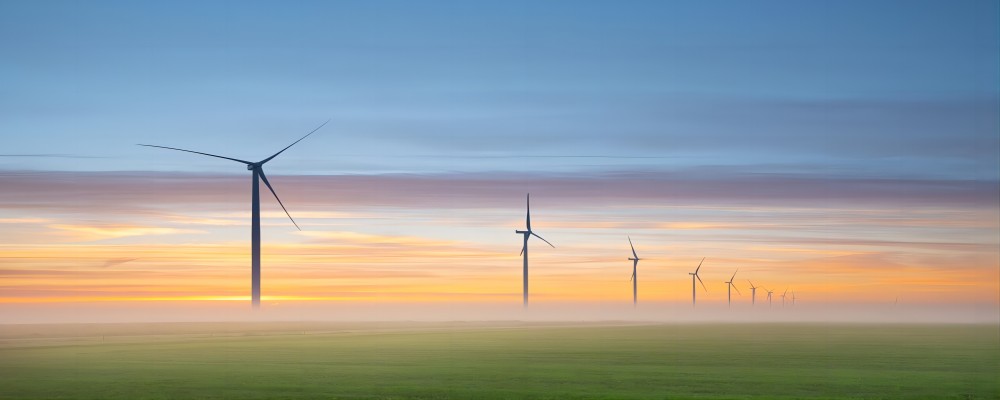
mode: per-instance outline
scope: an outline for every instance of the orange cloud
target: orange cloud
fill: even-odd
[[[157,235],[197,234],[201,234],[206,232],[197,230],[129,225],[96,225],[98,226],[86,225],[52,224],[47,227],[60,231],[61,235],[73,241],[92,241],[127,237]]]

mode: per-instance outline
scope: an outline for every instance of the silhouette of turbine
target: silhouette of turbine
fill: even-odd
[[[529,303],[528,296],[528,240],[530,236],[534,236],[542,240],[554,248],[555,246],[537,234],[533,232],[531,228],[530,209],[530,192],[527,196],[526,207],[526,231],[516,230],[515,233],[523,235],[523,246],[520,254],[523,255],[523,305],[526,309]]]
[[[251,162],[243,160],[195,151],[171,147],[143,144],[137,144],[141,146],[159,148],[179,151],[197,154],[234,161],[245,164],[248,170],[252,171],[252,208],[251,251],[252,255],[251,266],[251,282],[252,306],[255,310],[260,308],[260,281],[261,275],[260,266],[260,216],[259,181],[263,181],[297,229],[302,230],[290,215],[268,180],[263,170],[263,165],[291,147],[326,125],[331,120],[328,120],[301,138],[269,157],[257,162]]]
[[[630,237],[628,237],[633,257],[627,259],[633,261],[633,272],[630,280],[633,284],[633,298],[634,308],[637,304],[637,264],[640,260],[635,251],[634,246],[631,241]]]
[[[731,281],[723,282],[727,284],[727,296],[728,306],[731,307],[731,289],[736,288],[737,292],[741,295],[741,294],[738,289],[733,282],[736,274],[738,272],[738,268],[734,273],[730,280]]]
[[[694,308],[696,301],[696,293],[695,278],[702,285],[704,290],[707,292],[707,288],[705,286],[698,273],[705,258],[703,258],[696,269],[693,273],[689,273],[692,277],[692,304]]]

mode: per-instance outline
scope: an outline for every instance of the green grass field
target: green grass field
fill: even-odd
[[[881,398],[1000,399],[1000,333],[997,326],[979,325],[694,324],[690,325],[504,324],[283,324],[94,325],[72,326],[0,326],[0,398],[93,398],[97,399],[218,398],[560,398]]]

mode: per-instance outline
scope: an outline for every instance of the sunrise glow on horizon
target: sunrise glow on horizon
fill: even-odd
[[[262,2],[187,4],[188,11],[156,4],[5,3],[0,8],[0,86],[5,90],[0,161],[0,321],[35,306],[70,314],[79,304],[140,309],[156,302],[196,308],[208,303],[250,302],[250,172],[236,162],[134,145],[147,142],[256,161],[276,152],[330,117],[332,122],[268,164],[268,178],[302,231],[295,229],[269,191],[262,186],[262,298],[273,311],[283,303],[350,305],[519,306],[521,297],[521,238],[527,193],[531,194],[532,228],[556,246],[531,241],[531,304],[632,305],[630,236],[638,254],[639,302],[668,308],[690,304],[692,270],[705,258],[697,301],[709,307],[726,303],[726,281],[738,269],[734,302],[750,303],[750,283],[781,293],[790,289],[803,306],[900,304],[974,309],[994,320],[1000,313],[1000,37],[994,2],[915,3],[899,8],[863,4],[769,3],[786,17],[735,1],[718,8],[696,2],[449,4],[394,3],[390,8],[359,2],[315,3],[309,12]],[[287,13],[280,21],[260,22],[273,13]]]

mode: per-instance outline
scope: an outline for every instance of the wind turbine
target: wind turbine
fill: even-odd
[[[755,293],[756,289],[757,289],[752,282],[753,281],[748,280],[748,283],[750,283],[750,287],[752,291],[752,305],[755,305]]]
[[[765,288],[762,288],[766,291],[767,295],[767,298],[769,306],[769,309],[772,305],[772,298],[773,290],[769,290]]]
[[[782,301],[782,307],[784,307],[785,303],[786,294],[788,293],[788,289],[786,288],[785,292],[781,295]]]
[[[521,252],[523,256],[523,304],[526,309],[528,305],[528,239],[532,235],[542,240],[554,248],[555,246],[537,234],[533,232],[531,228],[530,211],[530,193],[527,197],[526,207],[527,211],[526,216],[526,230],[523,231],[519,230],[514,231],[518,234],[522,234],[524,242]]]
[[[698,273],[703,262],[705,258],[703,258],[696,269],[696,271],[692,273],[689,273],[689,275],[692,275],[692,304],[694,308],[696,301],[696,292],[695,279],[697,278],[698,282],[702,284],[704,290],[707,292],[707,288],[705,286]]]
[[[734,273],[730,280],[731,281],[723,282],[727,284],[727,290],[728,306],[731,307],[731,289],[736,288],[737,292],[741,295],[741,294],[738,289],[733,283],[735,276],[738,271],[738,269]]]
[[[795,298],[795,293],[796,292],[792,291],[792,306],[796,305],[795,304],[795,302],[796,296]]]
[[[253,162],[201,152],[171,147],[143,144],[137,144],[141,146],[167,149],[197,154],[234,161],[245,164],[247,169],[252,171],[252,184],[251,251],[252,255],[251,266],[251,281],[252,306],[255,310],[260,308],[260,280],[261,276],[260,267],[260,216],[259,181],[263,181],[297,229],[302,230],[292,218],[269,182],[262,168],[264,164],[326,125],[331,120],[328,120],[301,138],[269,157],[257,162]]]
[[[633,258],[629,258],[627,259],[633,261],[633,273],[630,280],[633,284],[633,298],[634,308],[637,304],[637,263],[641,260],[637,255],[633,245],[629,237],[628,237],[631,249],[633,254]]]

